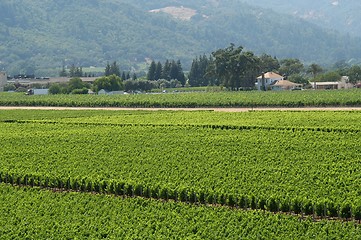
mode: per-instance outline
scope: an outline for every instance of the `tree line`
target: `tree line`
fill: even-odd
[[[149,91],[155,88],[161,89],[172,87],[183,87],[220,86],[230,90],[249,90],[254,89],[256,80],[263,72],[276,72],[292,82],[303,84],[305,87],[310,86],[309,82],[339,81],[342,76],[348,76],[351,83],[358,83],[361,79],[361,66],[357,65],[351,65],[344,61],[340,61],[336,63],[329,69],[323,67],[315,63],[306,66],[301,60],[295,58],[281,59],[267,54],[257,55],[251,51],[245,50],[242,46],[236,47],[233,43],[229,46],[223,49],[218,49],[208,56],[204,54],[193,59],[190,70],[186,75],[184,72],[180,60],[166,60],[164,63],[152,61],[149,66],[147,73],[139,79],[135,72],[125,71],[121,71],[119,66],[116,61],[107,64],[104,70],[104,76],[97,78],[90,88],[96,92],[102,89],[109,91],[117,91],[121,90],[128,91]],[[87,84],[57,84],[52,87],[52,93],[72,93],[75,89],[77,93],[87,93],[83,88],[89,87]],[[72,78],[74,82],[79,82],[78,78],[90,76],[90,74],[84,73],[82,68],[72,65],[68,72],[64,66],[60,72],[60,76],[67,76]]]
[[[221,85],[231,90],[249,89],[253,89],[257,77],[264,72],[275,72],[281,75],[286,79],[296,83],[308,85],[310,81],[323,82],[330,81],[334,82],[340,80],[342,76],[348,76],[351,83],[356,83],[361,80],[361,66],[357,65],[350,65],[343,61],[337,62],[329,70],[315,63],[308,65],[303,64],[300,59],[292,58],[284,59],[280,60],[267,54],[263,54],[259,56],[255,55],[252,51],[245,51],[242,46],[236,47],[232,44],[224,49],[220,49],[214,52],[208,57],[206,55],[200,56],[194,59],[188,76],[188,82],[190,86],[200,86]]]

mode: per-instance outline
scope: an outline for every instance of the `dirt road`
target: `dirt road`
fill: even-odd
[[[158,111],[205,111],[228,112],[236,112],[259,111],[361,111],[361,107],[314,107],[294,108],[290,108],[274,107],[266,108],[262,107],[256,108],[122,108],[100,107],[42,107],[20,106],[0,106],[0,110],[12,110],[16,109],[37,110],[100,110],[123,111],[139,110]]]

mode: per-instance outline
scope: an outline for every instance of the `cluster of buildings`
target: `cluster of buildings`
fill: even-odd
[[[265,90],[263,91],[270,90],[298,90],[302,89],[303,85],[302,84],[294,83],[284,79],[284,77],[276,73],[272,72],[268,72],[263,74],[257,78],[256,87],[259,91]],[[353,83],[349,83],[349,79],[347,76],[343,76],[338,82],[310,82],[312,89],[320,90],[337,89],[350,89],[354,87]]]
[[[259,91],[276,90],[298,90],[302,89],[303,85],[301,84],[291,82],[287,80],[282,76],[274,72],[267,72],[258,77],[256,83],[256,87]],[[312,89],[349,89],[355,87],[353,84],[349,83],[349,80],[347,76],[343,76],[338,82],[310,82]],[[0,92],[4,91],[4,86],[9,82],[7,76],[5,72],[0,72]],[[61,82],[68,81],[68,78],[57,78],[51,79],[47,78],[46,80],[50,83],[55,82]],[[48,93],[44,90],[35,91],[34,88],[34,94],[46,94]],[[87,82],[91,82],[95,80],[95,78],[87,78]],[[27,78],[25,81],[31,82]],[[101,92],[98,94],[107,94],[102,92]],[[41,82],[45,81],[41,78]]]

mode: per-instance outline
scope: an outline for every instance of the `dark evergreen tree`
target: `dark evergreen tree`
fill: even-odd
[[[205,86],[214,84],[215,80],[211,81],[211,79],[215,77],[207,75],[207,70],[212,62],[211,57],[209,58],[205,55],[203,55],[198,58],[194,59],[192,63],[191,69],[189,75],[189,82],[191,86]]]
[[[182,67],[181,62],[179,59],[177,62],[177,80],[180,81],[183,86],[186,84],[186,80]]]
[[[118,62],[114,61],[110,68],[110,72],[111,74],[109,75],[115,75],[119,77],[121,76],[120,72],[120,68],[117,63]]]
[[[130,79],[131,77],[130,78],[130,73],[128,72],[126,76],[126,80]]]
[[[76,69],[75,65],[73,63],[69,71],[69,77],[75,77]]]
[[[159,80],[155,78],[156,70],[156,63],[153,61],[152,61],[149,67],[147,75],[147,79],[150,80]]]
[[[108,62],[105,69],[105,76],[110,76],[111,74],[111,67],[109,63],[110,62]]]
[[[178,76],[178,66],[177,64],[173,59],[170,66],[169,76],[171,80],[172,79],[176,80]]]
[[[121,80],[124,81],[126,80],[126,76],[124,70],[122,73]]]
[[[76,67],[75,70],[74,76],[72,77],[83,77],[83,74],[82,67]]]
[[[68,73],[67,75],[67,72],[65,68],[65,64],[64,66],[63,64],[62,69],[59,73],[59,76],[62,77],[67,77]]]
[[[193,60],[190,71],[188,77],[190,86],[195,87],[200,86],[199,71],[199,62],[198,58],[197,58]]]
[[[133,73],[132,80],[137,80],[137,78],[136,73]]]
[[[160,78],[164,79],[169,80],[167,81],[171,80],[170,74],[171,68],[171,64],[168,59],[167,61],[166,59],[166,61],[162,69],[162,77]]]
[[[108,62],[105,69],[105,76],[115,75],[119,77],[121,76],[120,69],[115,60],[111,65]]]
[[[162,70],[163,68],[161,62],[158,62],[156,65],[156,71],[155,69],[154,79],[157,80],[161,79],[162,77]]]

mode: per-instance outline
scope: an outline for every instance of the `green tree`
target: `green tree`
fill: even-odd
[[[292,82],[301,84],[305,85],[309,83],[308,78],[301,74],[294,74],[288,77],[288,79]]]
[[[337,62],[333,65],[332,69],[336,70],[341,76],[343,76],[347,75],[349,70],[351,66],[344,60],[341,60]]]
[[[110,62],[108,62],[105,69],[105,76],[110,76],[111,74],[111,67],[109,63]]]
[[[121,76],[120,72],[120,68],[116,61],[115,60],[111,66],[110,71],[110,75],[115,75],[119,77]]]
[[[356,83],[360,81],[361,79],[361,67],[358,65],[353,65],[347,72],[348,78],[349,76],[349,81],[352,83]]]
[[[260,67],[261,71],[266,72],[278,72],[279,68],[280,68],[280,64],[277,58],[266,54],[262,54],[259,58],[260,58]]]
[[[126,80],[126,76],[124,70],[122,73],[121,80],[124,81]]]
[[[178,60],[177,63],[177,75],[176,79],[184,86],[186,84],[186,80],[183,70],[182,65],[180,60]]]
[[[62,77],[67,77],[68,75],[64,65],[63,64],[62,69],[59,73],[59,76]]]
[[[167,59],[163,66],[162,71],[162,77],[160,78],[168,80],[168,82],[171,78],[170,76],[171,66],[171,62],[168,60]]]
[[[308,73],[312,74],[313,79],[315,79],[318,74],[323,72],[323,71],[322,67],[317,64],[314,63],[310,65],[307,70]]]
[[[341,77],[341,75],[336,71],[330,71],[332,72],[328,72],[323,74],[318,75],[315,79],[315,82],[335,82],[340,81]]]
[[[74,90],[77,89],[82,89],[87,86],[83,83],[83,81],[78,77],[74,77],[69,80],[67,92],[70,93]]]
[[[295,74],[299,74],[304,71],[304,66],[302,62],[298,59],[294,59],[290,58],[291,59],[284,59],[280,61],[280,67],[279,72],[284,75],[289,76]]]
[[[163,69],[161,62],[158,61],[157,65],[156,66],[155,74],[154,75],[154,79],[157,80],[161,79],[162,75],[162,67]]]
[[[102,89],[106,90],[107,91],[117,91],[123,89],[123,85],[122,81],[120,77],[115,75],[111,75],[109,76],[104,76],[96,79],[93,84],[93,91],[97,92]]]
[[[118,65],[116,61],[115,61],[110,65],[108,62],[105,69],[105,76],[115,75],[120,77],[121,75],[120,71],[120,67]]]
[[[111,87],[110,79],[106,76],[105,76],[98,78],[94,81],[93,86],[93,88],[92,88],[94,92],[97,92],[103,89],[107,91],[110,91]]]
[[[70,68],[69,73],[69,77],[72,77],[70,78],[75,77],[76,69],[75,65],[73,63],[72,66]]]
[[[153,61],[152,61],[149,67],[147,75],[147,79],[149,80],[158,80],[156,79],[155,79],[156,69],[156,63]]]
[[[60,94],[61,92],[61,88],[59,84],[52,84],[49,88],[49,94],[55,94],[53,95],[57,94]]]
[[[234,44],[232,44],[225,49],[220,49],[212,53],[214,60],[213,68],[212,72],[219,78],[224,86],[232,90],[237,90],[240,88],[250,88],[254,86],[255,78],[257,72],[259,72],[260,67],[260,63],[259,58],[255,56],[252,52],[243,52],[243,47],[234,48]]]
[[[199,61],[197,57],[196,59],[193,60],[190,71],[188,76],[189,80],[189,84],[194,87],[201,86],[201,74],[202,76],[201,70],[199,65]],[[205,74],[204,72],[203,75]]]

